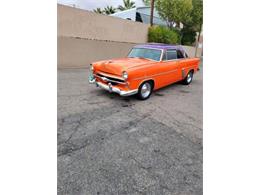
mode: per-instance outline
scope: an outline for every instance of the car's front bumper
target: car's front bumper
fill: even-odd
[[[121,96],[130,96],[136,94],[138,91],[138,89],[132,90],[123,90],[119,88],[114,86],[110,83],[106,84],[98,81],[97,82],[95,78],[90,78],[89,81],[90,84],[96,84],[96,86],[106,90],[110,92],[118,93]]]

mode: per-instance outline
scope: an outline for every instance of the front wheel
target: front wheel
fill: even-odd
[[[137,95],[138,99],[143,100],[145,100],[149,98],[152,92],[153,88],[153,86],[151,82],[147,81],[143,83],[142,83],[139,88],[138,91]]]
[[[186,77],[183,81],[183,82],[185,85],[189,85],[192,81],[193,77],[193,71],[189,71],[189,72]]]

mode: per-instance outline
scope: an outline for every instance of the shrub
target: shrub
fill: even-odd
[[[148,35],[148,42],[164,43],[169,44],[178,44],[180,39],[180,35],[179,35],[178,31],[169,29],[169,28],[161,26],[153,26],[149,28]]]

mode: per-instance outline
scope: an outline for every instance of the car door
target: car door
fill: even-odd
[[[177,81],[181,74],[181,70],[179,68],[179,63],[177,59],[177,50],[175,49],[169,49],[165,50],[162,61],[162,63],[164,67],[163,80],[164,78],[164,84],[167,85],[169,84]]]

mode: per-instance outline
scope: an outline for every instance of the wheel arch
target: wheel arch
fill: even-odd
[[[194,74],[195,71],[194,68],[190,68],[192,69],[185,69],[187,70],[183,69],[182,70],[182,79],[185,79],[190,71],[191,72]]]
[[[150,78],[147,79],[143,80],[142,80],[138,86],[138,90],[139,89],[141,85],[145,82],[150,82],[152,85],[152,90],[153,90],[155,86],[155,82],[154,79]]]

